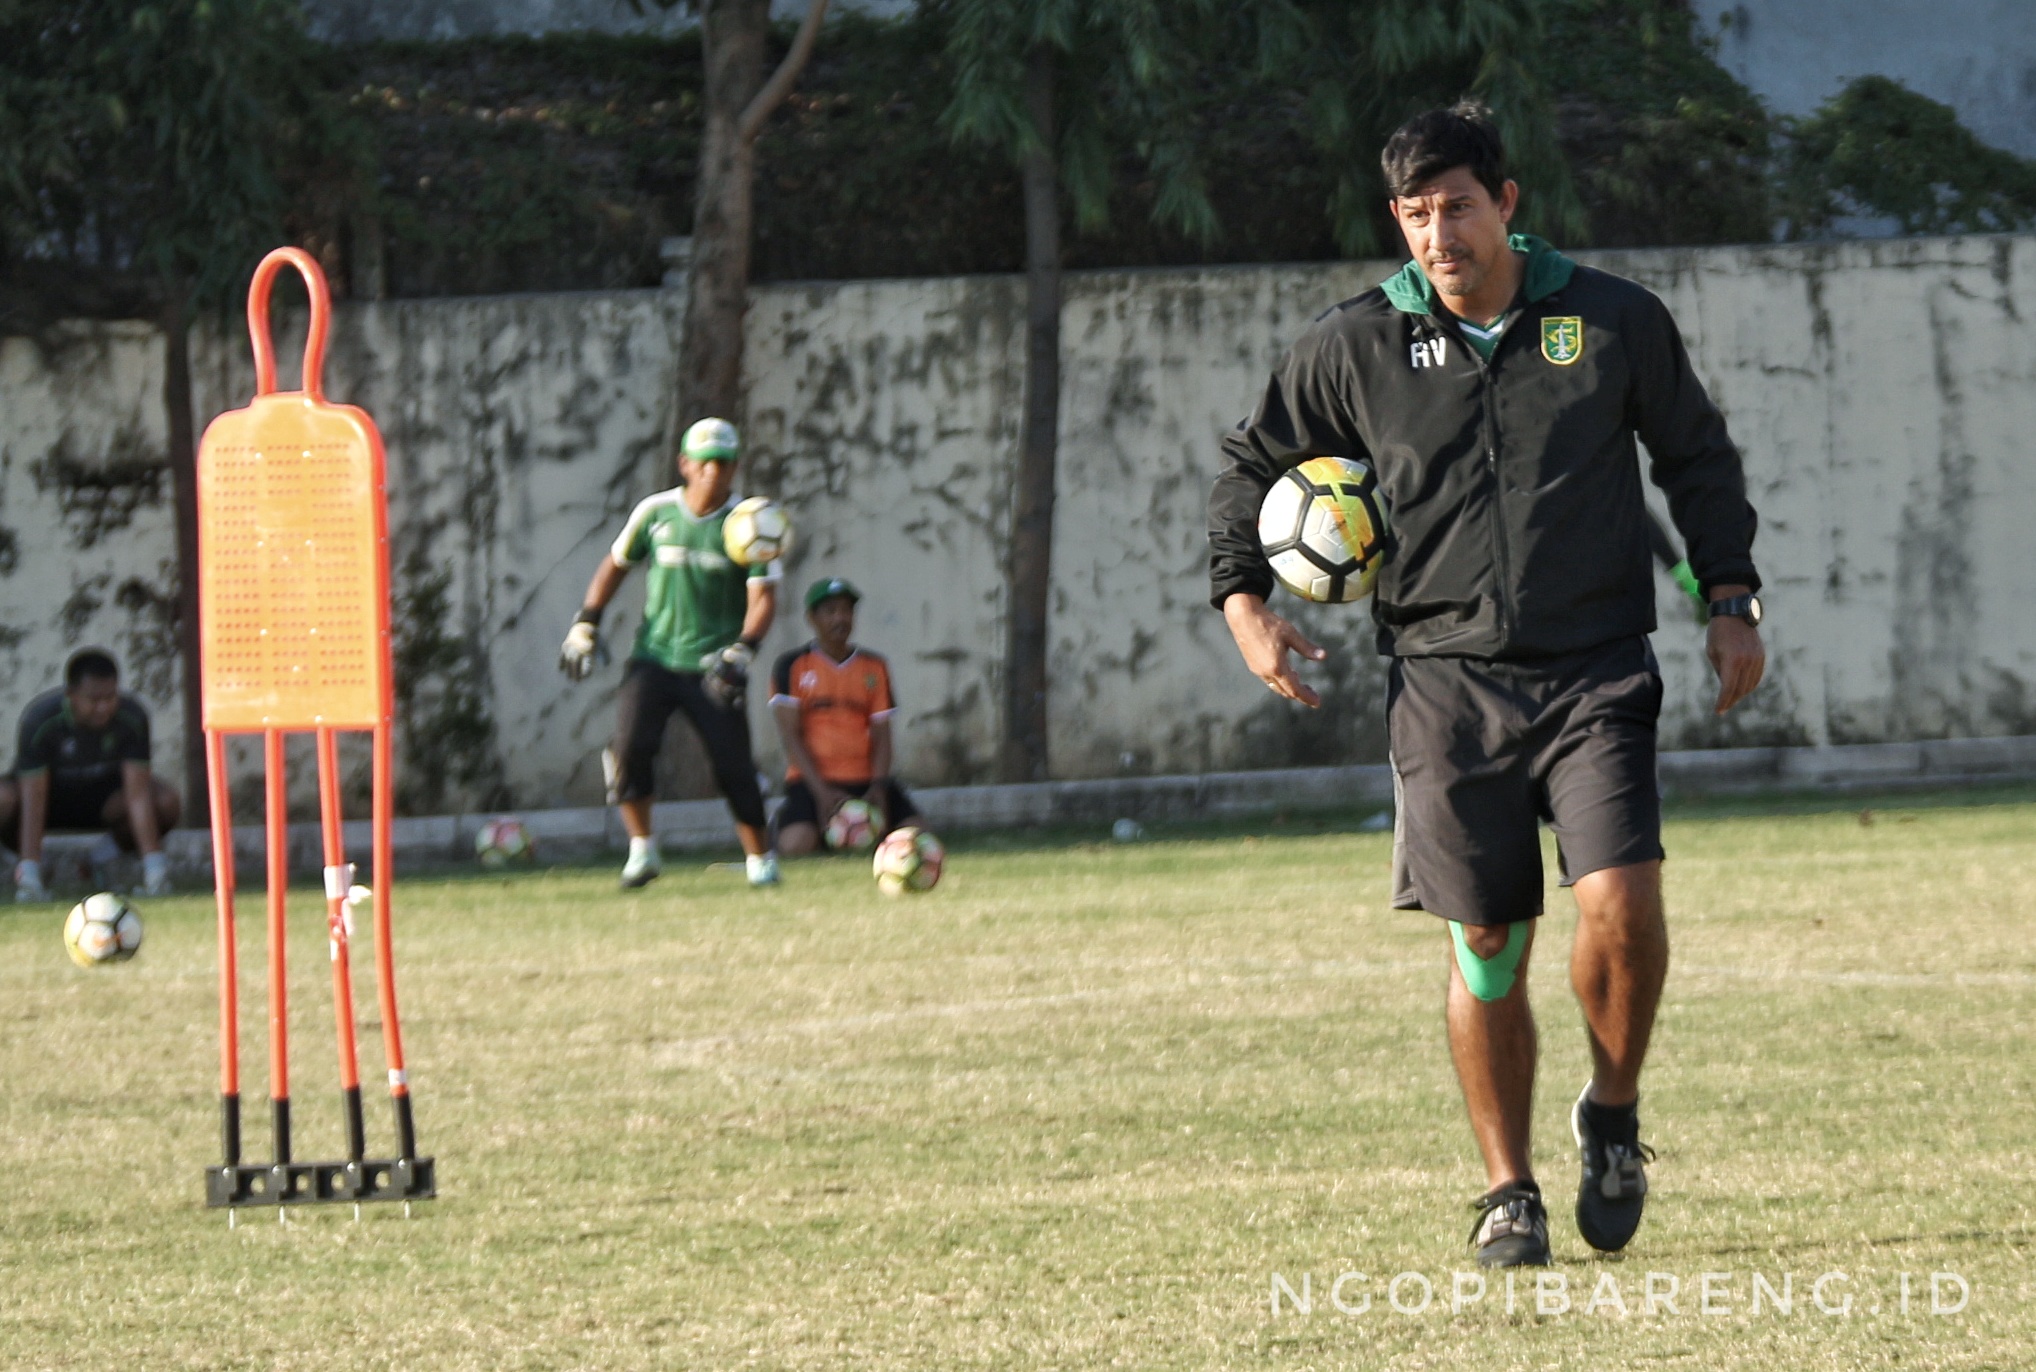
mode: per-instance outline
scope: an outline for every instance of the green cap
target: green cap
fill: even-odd
[[[737,461],[739,454],[739,439],[735,427],[727,421],[716,418],[707,418],[695,422],[686,431],[681,444],[681,455],[699,461]]]
[[[827,577],[814,582],[806,592],[804,600],[807,609],[811,610],[824,600],[838,596],[846,596],[852,601],[860,601],[861,593],[852,583],[841,577]]]

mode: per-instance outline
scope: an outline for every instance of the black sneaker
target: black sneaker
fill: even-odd
[[[1532,1182],[1510,1182],[1487,1194],[1473,1205],[1480,1212],[1469,1239],[1476,1248],[1476,1261],[1480,1267],[1493,1268],[1525,1266],[1547,1266],[1550,1262],[1547,1215],[1538,1187]]]
[[[1576,1220],[1581,1235],[1593,1248],[1603,1252],[1617,1252],[1624,1248],[1639,1227],[1647,1191],[1645,1164],[1654,1160],[1654,1151],[1637,1140],[1637,1120],[1629,1138],[1604,1138],[1590,1124],[1584,1107],[1589,1094],[1588,1084],[1572,1108],[1572,1131],[1580,1153],[1581,1177],[1576,1206]]]

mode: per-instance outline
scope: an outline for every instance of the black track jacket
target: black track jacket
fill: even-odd
[[[1643,441],[1702,586],[1760,584],[1749,552],[1757,520],[1747,500],[1740,457],[1690,364],[1675,323],[1659,299],[1634,282],[1573,263],[1538,239],[1515,235],[1511,246],[1528,255],[1522,294],[1489,362],[1479,359],[1417,266],[1321,315],[1283,358],[1251,418],[1223,440],[1224,465],[1210,499],[1212,602],[1218,607],[1234,592],[1268,595],[1275,584],[1257,536],[1256,517],[1265,493],[1282,472],[1317,454],[1368,460],[1378,473],[1393,538],[1377,582],[1373,610],[1382,654],[1518,659],[1574,652],[1655,629],[1655,605],[1635,437]]]

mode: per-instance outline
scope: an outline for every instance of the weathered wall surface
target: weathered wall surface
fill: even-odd
[[[1748,457],[1770,613],[1771,681],[1747,708],[1716,721],[1697,628],[1665,585],[1657,647],[1669,685],[1664,742],[1681,748],[2036,733],[2036,633],[2022,531],[2035,517],[2036,237],[2002,237],[1593,255],[1663,294]],[[668,482],[669,383],[681,296],[651,291],[363,305],[340,310],[326,385],[377,415],[391,450],[407,808],[593,803],[616,671],[571,688],[555,672],[556,643],[612,530],[633,501]],[[1284,345],[1320,308],[1386,275],[1387,263],[1076,275],[1068,283],[1052,666],[1053,774],[1064,778],[1382,760],[1381,673],[1363,610],[1305,606],[1302,619],[1329,647],[1327,709],[1314,715],[1278,703],[1245,674],[1205,597],[1203,505],[1218,436],[1245,412]],[[868,591],[861,637],[892,657],[902,699],[902,773],[922,783],[984,780],[994,757],[1003,641],[1001,565],[1022,382],[1023,283],[1014,277],[777,286],[757,292],[750,332],[750,487],[785,498],[801,529],[787,584],[846,574]],[[98,328],[0,348],[0,719],[11,720],[73,644],[102,640],[127,656],[175,757],[174,663],[167,654],[173,543],[162,455],[158,343],[145,328]],[[200,343],[201,410],[237,403],[252,385],[242,338]],[[641,595],[634,581],[608,628],[620,648]],[[766,659],[804,637],[792,607],[766,647]],[[752,719],[771,753],[761,690]],[[674,741],[675,777],[691,750]]]

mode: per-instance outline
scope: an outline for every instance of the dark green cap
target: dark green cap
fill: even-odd
[[[837,596],[846,596],[852,601],[860,601],[861,593],[852,583],[841,577],[827,577],[814,582],[807,591],[804,598],[806,609],[811,610],[824,600]]]

